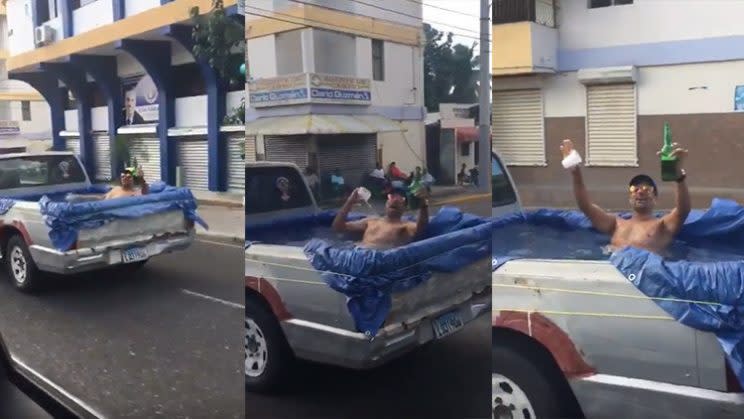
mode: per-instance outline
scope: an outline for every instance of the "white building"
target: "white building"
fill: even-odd
[[[0,139],[5,140],[5,144],[12,139],[14,144],[22,144],[24,139],[44,139],[51,140],[49,109],[43,98],[35,91],[24,83],[8,79],[6,62],[12,49],[8,37],[10,30],[8,23],[14,11],[13,4],[9,3],[9,9],[0,3]]]
[[[739,163],[744,157],[744,33],[741,18],[744,14],[744,1],[564,0],[554,9],[551,1],[502,1],[493,11],[493,145],[510,165],[527,205],[573,205],[570,187],[560,163],[559,143],[564,138],[573,138],[586,159],[588,185],[601,205],[616,208],[627,207],[627,182],[634,173],[645,172],[659,179],[659,162],[655,152],[661,147],[664,122],[670,123],[674,140],[690,149],[688,173],[695,205],[706,206],[714,195],[740,199],[744,194],[744,166]],[[661,183],[663,206],[669,206],[673,197],[670,187]]]
[[[211,9],[212,0],[8,0],[9,44],[8,72],[14,82],[41,93],[47,102],[54,148],[75,150],[96,180],[108,180],[123,162],[116,158],[116,138],[122,139],[144,170],[149,180],[175,184],[180,177],[184,186],[201,193],[220,192],[243,193],[243,160],[244,126],[226,126],[223,116],[242,111],[240,105],[245,93],[243,80],[230,84],[219,80],[215,71],[192,54],[190,9],[196,5],[203,13]],[[228,13],[240,26],[244,24],[243,17],[237,14],[236,0],[225,0],[224,5]],[[234,51],[236,73],[244,59],[243,51]]]
[[[322,180],[337,168],[352,186],[356,186],[378,161],[384,165],[394,161],[402,170],[410,172],[417,166],[425,167],[424,93],[423,82],[423,29],[421,4],[391,0],[375,2],[376,7],[354,2],[318,0],[305,5],[287,1],[254,0],[246,3],[248,71],[247,145],[255,144],[255,150],[249,150],[248,158],[291,161],[303,167],[315,167]]]

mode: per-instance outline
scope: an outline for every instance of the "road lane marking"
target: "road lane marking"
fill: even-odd
[[[246,309],[244,305],[214,297],[196,292],[185,289],[181,289],[182,292],[186,294],[206,299],[215,302],[235,308]]]

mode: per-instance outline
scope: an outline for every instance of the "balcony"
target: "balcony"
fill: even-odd
[[[556,28],[556,9],[554,0],[495,0],[493,4],[493,19],[492,76],[525,75],[544,73],[554,73],[557,69],[558,32]]]
[[[249,79],[248,83],[248,106],[255,108],[261,108],[314,103],[356,105],[371,105],[371,79],[313,73],[300,73],[269,78]]]
[[[522,22],[532,22],[552,28],[556,27],[556,5],[555,0],[494,0],[492,10],[492,21],[493,25]]]

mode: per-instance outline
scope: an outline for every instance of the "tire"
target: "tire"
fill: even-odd
[[[31,292],[38,291],[41,287],[43,279],[42,274],[38,269],[30,254],[28,247],[21,236],[15,235],[10,238],[7,245],[5,257],[7,271],[10,278],[16,288],[24,292]]]
[[[247,296],[246,302],[244,329],[245,355],[245,382],[246,390],[254,392],[267,393],[277,392],[285,389],[290,371],[294,365],[295,360],[278,321],[268,309],[253,298]]]
[[[139,271],[145,266],[149,259],[146,260],[124,264],[119,265],[114,268],[116,273],[123,274],[132,274]]]
[[[559,387],[549,376],[541,366],[513,349],[506,347],[493,347],[492,352],[492,418],[537,419],[556,419],[573,417],[565,408]]]

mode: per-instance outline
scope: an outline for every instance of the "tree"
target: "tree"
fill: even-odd
[[[240,75],[240,65],[244,62],[245,40],[244,27],[236,20],[226,14],[223,0],[212,0],[212,9],[205,14],[201,13],[199,7],[192,7],[191,12],[193,27],[192,36],[194,43],[192,51],[196,58],[206,60],[212,68],[216,70],[223,79],[231,83],[237,82]],[[242,52],[238,53],[236,49]]]
[[[424,51],[424,73],[425,106],[430,113],[438,111],[440,103],[452,102],[457,103],[472,103],[477,100],[478,74],[477,68],[478,58],[474,54],[477,43],[469,47],[461,44],[453,45],[453,34],[439,31],[428,24],[424,24],[426,43]]]

